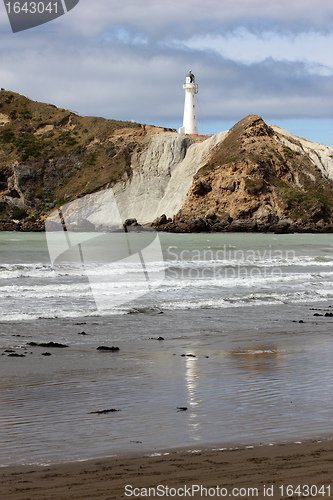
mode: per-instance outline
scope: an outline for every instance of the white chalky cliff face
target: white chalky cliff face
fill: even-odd
[[[119,211],[123,220],[133,217],[137,219],[139,223],[147,223],[164,213],[168,218],[174,216],[182,206],[193,181],[193,177],[207,158],[213,148],[225,138],[227,132],[222,132],[198,143],[193,143],[189,137],[174,133],[164,133],[150,136],[144,145],[140,153],[134,153],[132,157],[132,175],[129,179],[117,183],[113,188]]]

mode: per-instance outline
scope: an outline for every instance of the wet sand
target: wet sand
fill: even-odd
[[[152,455],[128,455],[82,462],[40,466],[21,466],[1,468],[0,499],[13,500],[33,500],[110,499],[154,497],[153,493],[141,488],[155,488],[157,497],[157,486],[162,485],[159,496],[181,498],[187,493],[187,498],[217,498],[221,497],[262,498],[328,498],[333,495],[333,439],[318,441],[308,441],[301,443],[279,444],[249,448],[192,451],[178,450]],[[300,494],[285,489],[288,485],[301,486]],[[312,495],[306,495],[307,491],[305,485],[312,486]],[[183,488],[177,492],[171,489],[168,493],[166,488]],[[196,491],[195,487],[208,489]],[[187,492],[182,489],[187,485]],[[284,490],[279,489],[283,484]],[[194,491],[190,488],[195,485]]]
[[[248,308],[246,325],[244,329],[244,309],[183,311],[160,314],[134,314],[107,318],[57,319],[1,324],[0,354],[2,439],[0,450],[0,465],[57,463],[61,461],[72,462],[119,454],[188,447],[213,447],[217,442],[229,447],[235,444],[253,445],[311,439],[333,435],[332,416],[333,343],[331,317],[313,317],[315,307],[322,312],[323,306],[283,306],[277,308],[263,306],[260,310],[260,323],[255,308]],[[27,346],[29,342],[52,342],[69,345],[66,349]],[[100,352],[97,346],[119,346],[119,352]],[[9,357],[7,349],[20,353],[27,351],[25,357]],[[95,413],[114,408],[120,411],[103,414]],[[189,411],[178,411],[178,407],[187,407]],[[46,349],[52,356],[42,356]],[[165,341],[155,340],[162,334]]]

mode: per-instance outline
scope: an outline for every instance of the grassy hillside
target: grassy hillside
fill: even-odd
[[[129,122],[110,120],[98,117],[83,117],[64,109],[60,109],[53,105],[32,101],[25,97],[9,91],[0,91],[0,217],[16,217],[37,219],[65,201],[90,193],[112,184],[124,175],[131,176],[130,155],[139,142],[149,133],[154,132],[154,127]],[[12,203],[6,204],[7,197],[23,201],[25,206],[17,209]]]

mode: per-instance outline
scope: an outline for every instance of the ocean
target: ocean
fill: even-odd
[[[66,236],[59,234],[1,232],[0,237],[0,266],[1,438],[0,465],[81,460],[134,451],[152,453],[178,447],[221,447],[263,444],[331,436],[333,429],[333,286],[333,240],[331,234],[249,234],[231,233],[209,234],[77,234]],[[28,343],[62,343],[69,347],[35,346]],[[119,347],[119,351],[100,351],[99,346]]]

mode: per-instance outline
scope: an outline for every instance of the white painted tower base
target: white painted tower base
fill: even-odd
[[[185,85],[184,83],[183,87],[185,90],[185,100],[183,122],[183,126],[179,129],[179,133],[181,134],[198,135],[196,112],[195,103],[195,96],[198,92],[198,86],[195,82],[195,78],[191,71],[186,75]]]

